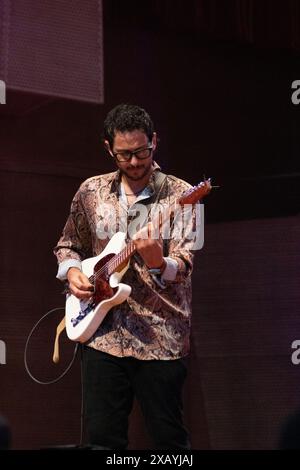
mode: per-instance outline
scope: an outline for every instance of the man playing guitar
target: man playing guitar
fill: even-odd
[[[70,309],[69,338],[83,343],[83,381],[85,417],[90,444],[96,448],[126,449],[128,442],[128,419],[135,397],[139,401],[146,425],[155,447],[159,449],[190,449],[189,437],[183,421],[182,390],[186,374],[184,358],[188,355],[191,317],[191,280],[193,239],[175,235],[174,214],[170,212],[169,236],[164,238],[157,218],[150,216],[150,207],[169,207],[190,188],[189,184],[173,176],[163,174],[153,158],[157,145],[157,137],[150,117],[144,109],[133,105],[119,105],[109,112],[104,123],[104,147],[118,168],[115,172],[90,178],[81,185],[72,202],[70,213],[61,237],[54,251],[59,262],[58,278],[68,283],[67,310]],[[140,205],[147,208],[146,215],[135,230],[129,228]],[[101,321],[88,323],[104,298]],[[84,270],[84,264],[87,259],[94,261]],[[77,314],[72,311],[78,302]],[[124,284],[119,284],[121,273]],[[77,328],[80,333],[72,337]],[[126,221],[121,214],[128,216]],[[194,209],[190,218],[194,217]]]

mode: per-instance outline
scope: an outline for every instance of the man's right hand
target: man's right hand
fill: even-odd
[[[68,270],[67,277],[69,284],[69,289],[71,293],[80,299],[88,299],[93,295],[94,289],[93,285],[89,281],[88,277],[77,268],[73,267]]]

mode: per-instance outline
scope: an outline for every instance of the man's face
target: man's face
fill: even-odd
[[[116,132],[114,139],[113,148],[111,149],[107,140],[105,143],[111,155],[114,154],[119,156],[129,151],[133,152],[141,149],[141,152],[136,155],[134,153],[128,161],[119,161],[115,157],[115,161],[122,174],[126,175],[127,178],[136,181],[143,179],[148,174],[150,174],[153,160],[153,152],[156,147],[156,136],[154,132],[152,142],[149,142],[148,138],[145,133],[139,130],[135,130],[130,132]],[[139,159],[137,155],[143,155],[143,151],[146,151],[147,158]],[[146,149],[150,146],[148,145],[152,145],[152,151]]]

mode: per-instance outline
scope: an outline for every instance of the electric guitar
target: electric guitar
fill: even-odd
[[[90,299],[79,299],[70,293],[67,293],[66,304],[66,329],[67,335],[70,340],[83,343],[89,340],[99,327],[107,314],[111,308],[124,302],[129,296],[132,288],[128,285],[120,282],[123,276],[128,269],[131,256],[135,253],[136,249],[133,239],[126,243],[126,233],[120,232],[116,232],[113,236],[101,254],[97,256],[87,259],[82,262],[82,272],[88,277],[90,282],[94,287],[94,292]],[[206,180],[188,190],[178,199],[162,214],[152,220],[153,227],[157,224],[160,228],[165,218],[169,217],[178,205],[183,206],[186,204],[194,204],[208,194],[212,187],[209,179]]]

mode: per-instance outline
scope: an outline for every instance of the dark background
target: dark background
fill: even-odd
[[[0,7],[1,35],[0,78],[7,83],[7,104],[0,106],[1,247],[1,300],[0,337],[7,345],[7,364],[1,366],[1,411],[11,423],[14,448],[35,448],[80,442],[80,360],[60,382],[46,386],[34,383],[25,372],[23,357],[26,339],[35,322],[50,309],[63,306],[62,286],[56,279],[56,262],[52,253],[67,216],[72,197],[84,178],[114,170],[113,165],[102,149],[101,134],[104,116],[119,102],[131,102],[145,107],[153,118],[160,141],[156,157],[164,172],[174,174],[194,184],[210,176],[219,187],[205,201],[205,245],[196,257],[193,279],[194,284],[192,345],[189,376],[185,392],[186,417],[194,449],[276,449],[284,420],[300,406],[300,368],[291,363],[291,342],[300,337],[299,310],[299,127],[300,109],[291,102],[291,82],[299,79],[300,9],[297,1],[213,0],[151,0],[139,1],[103,0],[103,22],[100,2],[54,1],[3,0]],[[42,380],[50,380],[62,372],[71,359],[74,345],[63,339],[61,365],[50,364],[56,325],[64,313],[55,312],[41,323],[31,338],[27,355],[31,371]],[[138,407],[135,407],[130,426],[130,448],[140,449],[150,445]],[[103,24],[103,62],[100,30]]]

